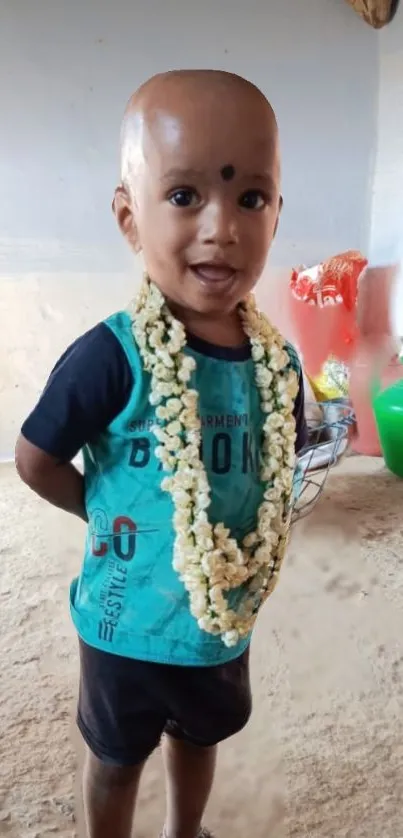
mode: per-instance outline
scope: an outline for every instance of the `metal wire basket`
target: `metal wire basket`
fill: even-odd
[[[308,420],[309,441],[299,454],[297,462],[296,483],[296,499],[294,503],[292,518],[292,524],[310,513],[323,492],[330,469],[340,462],[348,450],[351,433],[355,420],[354,412],[349,403],[344,399],[307,405],[307,415],[310,407],[316,414],[315,418]]]

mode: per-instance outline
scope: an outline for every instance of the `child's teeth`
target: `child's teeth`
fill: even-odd
[[[197,274],[202,278],[212,281],[220,281],[230,278],[234,271],[229,267],[223,266],[203,265],[199,265],[196,269]]]

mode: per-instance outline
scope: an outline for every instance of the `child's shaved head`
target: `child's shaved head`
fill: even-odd
[[[120,228],[134,250],[143,252],[147,272],[171,302],[184,309],[202,313],[231,310],[256,283],[262,272],[277,225],[281,204],[278,130],[274,112],[264,95],[252,84],[239,76],[224,72],[204,70],[190,71],[184,70],[158,75],[147,82],[131,97],[124,115],[121,136],[121,182],[115,193],[114,208]]]
[[[140,87],[132,96],[128,102],[122,122],[121,137],[121,178],[123,183],[128,185],[131,175],[136,175],[147,153],[147,144],[152,138],[153,128],[158,129],[161,117],[172,114],[171,141],[175,139],[175,122],[179,120],[194,120],[202,131],[214,130],[216,132],[224,126],[201,123],[203,113],[207,116],[215,110],[224,117],[225,105],[239,107],[241,116],[242,105],[248,104],[250,110],[260,110],[262,120],[273,134],[277,137],[277,124],[273,109],[263,94],[255,85],[238,75],[222,71],[208,70],[181,70],[156,75]],[[240,122],[239,129],[244,128]]]

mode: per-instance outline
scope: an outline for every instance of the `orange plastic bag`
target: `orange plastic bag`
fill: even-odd
[[[368,262],[358,251],[347,251],[311,269],[293,270],[290,281],[290,312],[298,345],[303,356],[305,368],[309,376],[314,377],[318,375],[327,359],[332,356],[347,364],[353,355],[358,333],[356,318],[356,308],[359,279]]]

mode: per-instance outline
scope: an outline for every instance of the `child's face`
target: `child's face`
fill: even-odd
[[[125,201],[126,216],[122,228],[127,238],[141,248],[148,274],[168,299],[177,305],[200,315],[214,315],[231,312],[254,286],[262,273],[277,226],[280,207],[279,164],[277,130],[274,116],[266,101],[252,88],[234,85],[224,92],[206,86],[192,91],[180,84],[170,84],[163,94],[145,113],[142,136],[143,158],[139,173],[132,186],[130,208]]]

